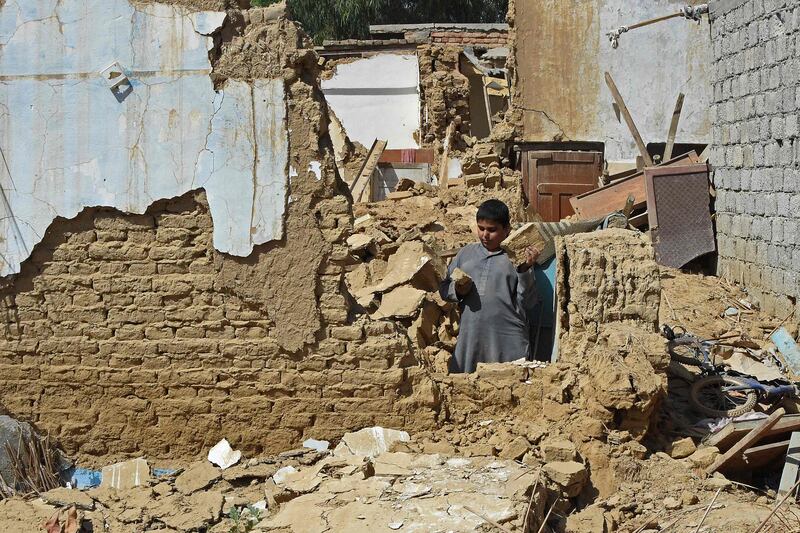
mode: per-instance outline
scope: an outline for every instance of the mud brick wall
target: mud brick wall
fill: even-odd
[[[433,424],[435,412],[408,399],[418,378],[406,336],[397,333],[391,324],[347,325],[347,302],[339,291],[342,276],[335,260],[317,261],[314,248],[326,248],[329,244],[292,235],[301,247],[313,243],[312,250],[264,246],[248,259],[236,259],[217,253],[211,245],[212,222],[202,191],[154,206],[146,215],[126,215],[107,209],[90,210],[53,228],[4,297],[5,330],[0,345],[0,401],[5,409],[32,422],[55,437],[69,454],[103,456],[145,455],[174,459],[195,457],[224,436],[249,453],[272,452],[297,447],[306,437],[333,438],[348,430],[376,424],[392,427],[418,427]],[[323,224],[348,212],[347,201],[332,199],[319,210]],[[302,262],[310,262],[314,271],[306,272]]]
[[[800,104],[800,4],[791,0],[730,0],[711,3],[714,68],[713,145],[710,161],[715,166],[714,181],[717,191],[716,207],[719,256],[718,270],[720,275],[745,285],[765,309],[783,314],[800,298],[800,177],[798,173],[800,150],[798,111]]]

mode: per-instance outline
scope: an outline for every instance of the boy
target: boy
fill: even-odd
[[[532,267],[540,252],[533,248],[526,249],[526,261],[516,268],[499,245],[510,233],[510,219],[508,207],[501,201],[493,199],[481,204],[476,214],[478,243],[467,245],[461,249],[449,266],[447,278],[441,284],[440,293],[444,299],[460,302],[461,318],[455,354],[450,364],[450,372],[475,372],[478,362],[506,362],[528,357],[530,349],[528,313],[537,301],[534,276]],[[473,280],[465,284],[456,283],[451,277],[456,267],[462,270]]]

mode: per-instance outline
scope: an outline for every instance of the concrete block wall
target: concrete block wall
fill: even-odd
[[[796,306],[800,297],[800,148],[798,117],[800,105],[800,4],[792,0],[730,0],[711,3],[711,25],[713,48],[713,143],[710,161],[714,167],[714,183],[716,187],[717,232],[719,252],[718,273],[730,280],[742,283],[765,309],[781,314]]]

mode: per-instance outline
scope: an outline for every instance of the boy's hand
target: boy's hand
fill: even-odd
[[[469,275],[459,268],[455,268],[451,276],[451,278],[454,282],[456,294],[462,297],[469,293],[473,284],[472,280]]]
[[[525,253],[525,261],[519,268],[519,272],[524,272],[531,268],[534,265],[540,254],[540,251],[536,248],[531,246],[526,248]]]

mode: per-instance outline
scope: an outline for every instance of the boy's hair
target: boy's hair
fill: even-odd
[[[510,227],[510,217],[509,210],[506,204],[499,200],[495,199],[491,199],[482,203],[479,207],[476,214],[476,221],[487,220],[501,224],[505,228]]]

